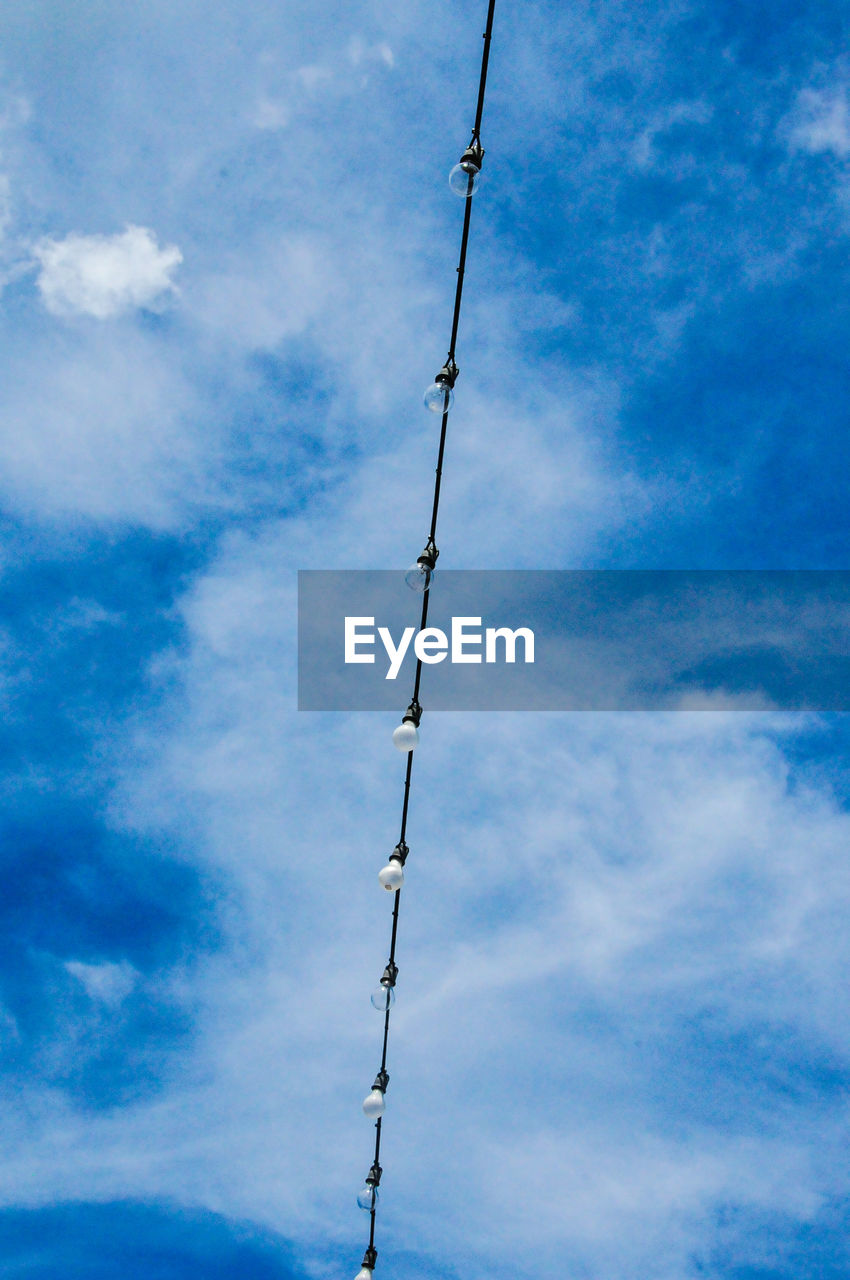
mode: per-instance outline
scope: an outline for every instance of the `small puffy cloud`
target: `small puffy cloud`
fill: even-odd
[[[170,245],[160,248],[152,230],[130,224],[122,233],[111,236],[71,234],[61,240],[49,238],[43,240],[35,247],[34,254],[41,268],[37,283],[47,310],[56,315],[87,314],[103,320],[138,307],[149,307],[173,290],[172,274],[183,258],[177,246]]]
[[[65,963],[66,971],[79,981],[91,999],[112,1006],[120,1004],[134,989],[138,976],[137,972],[128,962],[93,964],[77,961],[69,961]]]
[[[805,90],[800,93],[791,121],[789,138],[792,148],[812,153],[831,153],[840,158],[846,158],[850,153],[850,109],[846,87],[825,91]]]

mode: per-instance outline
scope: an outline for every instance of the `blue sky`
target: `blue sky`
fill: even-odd
[[[376,1070],[380,1027],[368,999],[386,958],[389,907],[375,876],[396,840],[403,765],[390,743],[393,716],[296,712],[296,570],[406,567],[427,531],[436,437],[420,396],[445,356],[462,211],[445,178],[470,136],[484,3],[253,3],[7,0],[0,18],[0,468],[3,676],[0,997],[0,1261],[15,1280],[353,1277],[366,1239],[355,1197],[372,1155],[360,1103]],[[377,1277],[425,1280],[566,1276],[579,1280],[829,1280],[848,1275],[848,774],[845,718],[722,711],[704,714],[426,714],[416,765],[391,1055]],[[476,199],[438,545],[446,568],[846,568],[850,71],[846,7],[837,3],[499,3],[483,133],[488,181]]]

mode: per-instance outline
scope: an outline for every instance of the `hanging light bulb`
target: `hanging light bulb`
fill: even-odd
[[[424,395],[423,401],[426,408],[433,412],[441,414],[448,411],[454,400],[453,388],[459,371],[454,359],[450,356],[445,364],[436,375],[434,381],[427,389]]]
[[[382,868],[378,874],[379,881],[383,888],[390,892],[397,892],[404,882],[403,867],[409,852],[407,845],[401,840],[391,854],[387,865]]]
[[[385,1112],[385,1094],[389,1081],[389,1076],[385,1070],[381,1070],[378,1074],[373,1085],[372,1089],[365,1099],[362,1105],[364,1113],[368,1118],[378,1120]]]
[[[479,188],[481,177],[481,170],[484,151],[478,139],[474,138],[470,145],[464,152],[459,162],[451,171],[449,177],[449,184],[454,193],[464,199],[470,196]]]
[[[364,1186],[357,1198],[358,1206],[366,1211],[371,1212],[376,1209],[379,1198],[378,1188],[380,1183],[382,1171],[381,1166],[375,1161],[366,1177]]]
[[[408,586],[415,592],[422,594],[429,588],[433,570],[426,565],[421,560],[417,560],[405,573],[405,580]]]
[[[373,1280],[373,1273],[377,1258],[377,1250],[371,1246],[366,1251],[364,1257],[362,1267],[355,1280]]]
[[[415,724],[404,722],[393,731],[393,744],[400,751],[404,753],[412,751],[419,744],[419,733]]]
[[[423,398],[424,406],[432,412],[442,414],[452,407],[454,400],[453,389],[447,384],[436,380],[426,388]]]
[[[401,887],[404,881],[404,876],[403,871],[398,862],[392,861],[379,871],[378,879],[384,889],[390,892],[397,892]]]
[[[363,1111],[366,1116],[371,1119],[375,1119],[379,1118],[384,1114],[385,1108],[385,1100],[384,1095],[379,1089],[373,1089],[367,1096],[363,1103]]]
[[[393,987],[382,984],[372,992],[370,999],[372,1005],[378,1012],[385,1013],[395,1002],[395,993]]]
[[[378,1189],[367,1182],[357,1197],[357,1204],[362,1209],[370,1212],[377,1208],[379,1196]]]
[[[407,753],[413,750],[419,743],[419,732],[418,728],[423,710],[415,698],[410,704],[404,716],[401,724],[394,731],[392,737],[394,746],[403,753]]]
[[[398,967],[391,961],[385,968],[378,986],[371,996],[371,1004],[378,1011],[384,1013],[391,1007],[395,1000],[395,993],[394,988],[398,973]]]
[[[429,588],[439,552],[431,537],[416,561],[405,574],[405,581],[410,588],[419,593],[423,593]]]

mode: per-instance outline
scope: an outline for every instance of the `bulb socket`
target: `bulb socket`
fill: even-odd
[[[454,387],[456,379],[459,373],[459,369],[452,357],[449,357],[446,363],[436,375],[434,380],[437,384],[446,385],[450,388]]]
[[[380,1184],[382,1173],[382,1167],[375,1161],[372,1165],[369,1172],[366,1177],[365,1181],[366,1185],[377,1188]]]
[[[392,988],[395,986],[399,972],[398,967],[394,962],[389,962],[384,970],[380,981],[380,985],[386,988]]]
[[[398,862],[403,868],[409,853],[409,848],[404,841],[400,841],[389,856],[389,862]],[[385,969],[385,974],[389,970]],[[397,967],[395,971],[397,975]]]
[[[435,568],[436,562],[439,556],[439,551],[434,542],[430,537],[423,550],[417,558],[417,563],[432,572]]]
[[[377,1075],[371,1089],[380,1091],[382,1093],[386,1093],[390,1079],[388,1074],[385,1069],[381,1069]]]
[[[408,722],[413,723],[418,729],[421,719],[423,708],[415,698],[409,705],[402,719],[402,723]]]
[[[467,172],[480,172],[482,166],[484,151],[478,138],[474,138],[461,157],[459,162],[462,168]]]
[[[362,1266],[373,1271],[377,1260],[377,1250],[371,1246],[366,1249],[363,1260]]]

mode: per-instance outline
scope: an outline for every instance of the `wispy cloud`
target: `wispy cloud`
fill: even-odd
[[[79,981],[90,998],[108,1005],[118,1005],[133,991],[139,975],[128,962],[92,964],[76,960],[69,960],[65,962],[65,969]]]
[[[789,141],[792,148],[815,154],[829,153],[842,160],[850,154],[850,109],[847,86],[842,83],[823,90],[805,89],[799,95],[792,115],[789,121]]]
[[[317,103],[327,103],[362,91],[369,85],[371,73],[377,69],[385,71],[395,66],[395,56],[387,41],[372,43],[360,36],[352,36],[345,49],[332,49],[324,61],[305,63],[287,70],[282,58],[266,49],[257,62],[261,86],[253,118],[254,127],[263,130],[285,129],[304,110]],[[325,158],[318,154],[312,163],[321,165],[332,162],[329,154]]]

